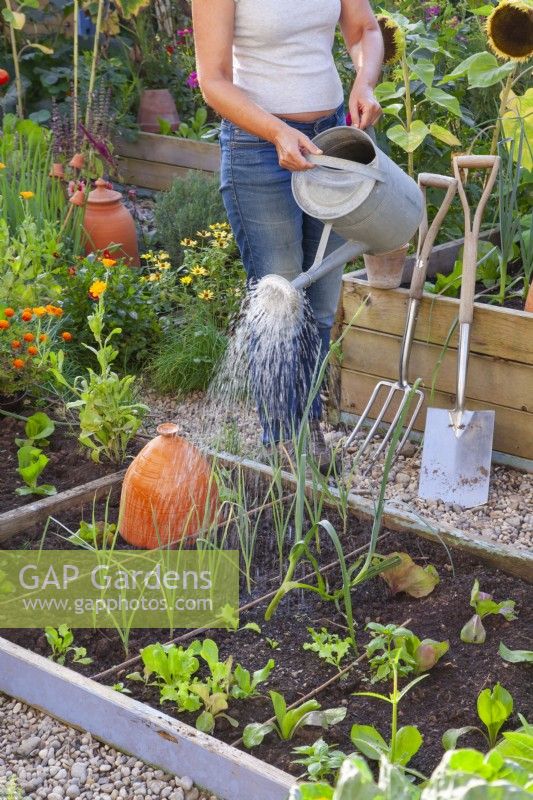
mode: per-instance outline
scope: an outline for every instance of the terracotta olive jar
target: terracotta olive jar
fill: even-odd
[[[160,128],[158,119],[161,118],[166,120],[170,125],[173,132],[179,128],[180,121],[176,106],[173,97],[167,89],[151,89],[142,91],[137,120],[142,131],[150,133],[160,133]]]
[[[157,429],[158,435],[143,448],[127,469],[122,486],[119,517],[119,530],[122,537],[130,544],[143,549],[152,549],[178,543],[183,539],[194,540],[200,530],[214,520],[218,507],[218,493],[210,465],[198,449],[178,435],[178,426],[173,423],[163,423]]]
[[[114,244],[121,244],[120,248],[114,251],[114,256],[128,258],[132,266],[140,266],[136,229],[133,217],[122,202],[122,195],[117,191],[107,188],[106,180],[98,179],[95,183],[96,188],[88,194],[84,220],[84,228],[86,235],[86,242],[85,249],[87,253],[97,250],[103,250]]]

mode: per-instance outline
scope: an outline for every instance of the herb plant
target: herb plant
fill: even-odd
[[[303,643],[303,649],[315,652],[320,659],[340,670],[342,661],[348,654],[352,646],[350,638],[341,639],[339,635],[330,633],[323,627],[319,632],[311,628],[307,628],[313,642]]]
[[[479,719],[484,724],[484,729],[474,726],[468,726],[447,730],[443,736],[442,742],[445,749],[449,750],[455,747],[458,739],[465,734],[474,731],[481,733],[486,740],[489,748],[493,748],[497,743],[500,730],[513,712],[513,699],[510,693],[503,687],[498,682],[492,690],[488,688],[483,690],[477,698],[477,711]]]
[[[52,654],[48,657],[60,664],[64,664],[69,653],[72,653],[72,660],[73,662],[85,665],[92,663],[92,659],[87,656],[86,648],[73,646],[74,636],[71,629],[65,624],[61,624],[57,629],[53,627],[49,626],[45,628],[45,637],[52,650]]]
[[[274,691],[269,691],[275,715],[275,721],[263,723],[251,723],[246,726],[243,733],[243,742],[246,748],[250,748],[260,745],[264,738],[272,732],[276,733],[280,739],[284,741],[292,739],[298,730],[304,726],[315,726],[326,728],[339,722],[345,718],[347,709],[342,707],[325,710],[321,710],[320,703],[313,699],[305,702],[295,709],[288,709],[284,696]]]
[[[306,767],[307,775],[311,781],[316,781],[334,779],[347,755],[339,750],[335,749],[336,745],[330,745],[321,738],[320,738],[311,745],[306,745],[295,747],[291,751],[300,757],[292,761],[293,764],[301,765]]]
[[[515,601],[511,600],[505,600],[498,602],[493,600],[492,594],[481,592],[479,588],[479,581],[475,579],[471,593],[470,604],[474,609],[476,613],[463,627],[460,634],[462,642],[469,643],[482,644],[486,638],[486,631],[481,620],[491,615],[495,615],[499,614],[509,621],[516,619],[516,614],[514,610],[515,605]]]

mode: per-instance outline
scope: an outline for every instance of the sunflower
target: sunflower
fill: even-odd
[[[384,45],[384,57],[383,62],[386,66],[396,63],[401,60],[405,52],[406,45],[404,32],[399,24],[391,17],[385,14],[380,14],[376,17],[382,34]]]
[[[486,28],[489,45],[494,52],[501,58],[509,60],[522,61],[527,60],[533,56],[533,2],[529,0],[502,0],[487,18]]]

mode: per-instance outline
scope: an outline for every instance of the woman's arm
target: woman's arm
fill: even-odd
[[[233,44],[235,0],[193,0],[192,9],[198,78],[204,99],[214,110],[240,127],[273,143],[276,147],[280,165],[290,170],[299,170],[312,168],[301,153],[307,152],[317,154],[322,153],[308,137],[293,128],[274,115],[267,112],[249,99],[247,94],[233,84],[232,49]]]
[[[379,80],[383,61],[383,41],[380,29],[371,8],[368,0],[342,0],[340,24],[347,48],[356,69],[356,78],[349,98],[349,107],[353,126],[363,129],[374,123],[381,115],[381,108],[373,93],[373,89]]]

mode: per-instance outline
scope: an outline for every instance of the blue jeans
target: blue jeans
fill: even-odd
[[[235,237],[250,285],[269,274],[281,275],[290,281],[312,266],[324,225],[318,220],[304,213],[297,204],[291,191],[291,172],[281,167],[273,144],[243,130],[227,120],[222,120],[220,142],[222,151],[221,172],[221,193],[230,224]],[[339,299],[343,267],[339,267],[309,287],[307,293],[321,343],[321,360],[325,357],[329,349],[331,331]],[[289,399],[286,421],[266,420],[259,409],[264,432],[263,439],[265,443],[290,435],[290,430],[298,421],[297,416],[305,406],[307,397]],[[341,105],[335,113],[311,123],[304,123],[284,120],[290,125],[312,138],[320,132],[345,123],[344,109]],[[322,411],[318,393],[310,410],[310,419],[319,419]],[[332,233],[329,240],[326,255],[344,242],[340,237]],[[316,362],[305,365],[308,373],[312,376],[317,366]]]

